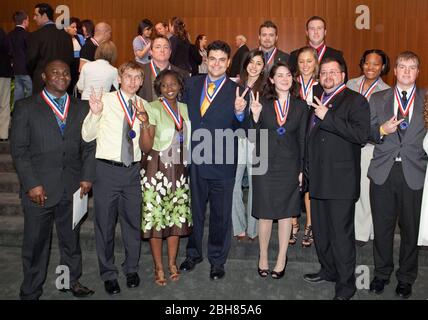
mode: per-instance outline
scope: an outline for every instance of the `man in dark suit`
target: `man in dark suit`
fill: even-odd
[[[424,90],[416,88],[416,80],[419,73],[419,58],[415,53],[407,51],[398,55],[394,71],[396,78],[396,86],[387,90],[374,94],[370,100],[372,138],[375,143],[374,155],[369,167],[368,174],[370,181],[370,196],[375,236],[374,243],[374,252],[375,276],[370,285],[370,291],[378,294],[382,293],[394,269],[393,257],[394,237],[394,231],[397,221],[400,227],[400,239],[399,268],[396,273],[398,284],[396,288],[396,294],[402,298],[408,298],[412,292],[412,286],[416,279],[418,267],[418,254],[417,241],[420,218],[422,196],[427,162],[427,157],[423,148],[423,140],[426,134],[424,115]]]
[[[181,264],[180,269],[186,271],[190,271],[203,260],[202,243],[207,202],[210,201],[210,214],[208,242],[208,259],[211,265],[210,278],[216,280],[223,278],[225,274],[224,268],[230,247],[232,234],[232,221],[231,217],[232,199],[236,168],[236,138],[233,131],[247,122],[248,116],[244,110],[247,104],[240,94],[238,87],[235,83],[226,77],[226,70],[230,63],[230,48],[228,44],[219,40],[211,43],[208,47],[208,75],[203,75],[190,78],[187,82],[183,100],[188,106],[190,120],[192,124],[192,149],[194,153],[190,167],[193,226],[193,232],[189,238],[186,253],[186,260]],[[229,148],[225,142],[231,140],[235,142],[233,148]],[[216,136],[220,131],[227,138]],[[201,141],[200,135],[210,134]],[[206,139],[213,139],[209,144]]]
[[[169,40],[165,36],[157,35],[151,42],[151,50],[152,54],[151,63],[143,64],[142,66],[144,73],[144,77],[143,84],[139,90],[138,95],[144,99],[150,102],[158,98],[154,90],[153,84],[159,72],[165,69],[169,69],[177,71],[181,76],[185,79],[189,78],[189,73],[171,64],[169,61],[171,54],[171,46]]]
[[[289,54],[282,51],[277,48],[276,45],[278,38],[278,29],[276,25],[271,21],[265,21],[259,28],[259,36],[260,50],[264,51],[265,65],[265,75],[268,75],[270,70],[275,63],[280,61],[288,64]]]
[[[79,225],[72,229],[73,194],[81,187],[80,197],[89,192],[94,178],[95,162],[95,143],[84,143],[81,136],[82,123],[89,110],[88,103],[68,96],[66,90],[71,80],[69,66],[64,62],[56,60],[46,66],[42,78],[47,85],[41,93],[17,102],[13,113],[11,135],[11,152],[21,185],[20,195],[24,212],[24,235],[22,251],[24,277],[20,292],[21,299],[38,299],[42,294],[42,288],[46,278],[49,258],[52,232],[54,221],[59,240],[60,256],[60,264],[69,268],[70,287],[61,291],[69,290],[77,297],[83,297],[93,294],[93,291],[81,285],[78,281],[82,272],[82,258],[79,240]]]
[[[0,141],[5,141],[8,139],[10,119],[10,101],[11,81],[12,73],[11,60],[9,54],[10,50],[5,31],[0,27]]]
[[[244,35],[237,35],[235,39],[235,44],[238,49],[237,50],[232,59],[231,67],[230,67],[228,75],[231,77],[236,77],[240,74],[245,55],[249,50],[248,46],[246,45],[247,39]]]
[[[74,58],[72,39],[64,30],[58,30],[53,21],[53,8],[48,4],[42,3],[36,5],[35,8],[34,19],[40,28],[36,31],[30,34],[27,55],[27,65],[28,71],[32,77],[33,83],[33,91],[38,92],[42,91],[44,84],[41,76],[47,63],[54,60],[62,60],[70,66]]]
[[[345,67],[345,84],[347,81],[347,67],[342,52],[333,48],[326,46],[325,41],[325,37],[327,33],[326,24],[325,20],[321,17],[317,16],[311,16],[306,23],[306,35],[308,38],[308,42],[310,46],[317,50],[319,64],[323,58],[331,57],[340,60]],[[294,50],[290,55],[289,64],[291,69],[290,71],[294,74],[297,70],[297,56],[298,50]]]
[[[308,137],[307,169],[311,202],[312,221],[314,241],[321,268],[318,273],[304,275],[304,280],[311,283],[317,283],[323,281],[331,281],[336,283],[334,299],[344,300],[349,299],[354,295],[356,290],[355,279],[356,255],[354,229],[354,222],[355,202],[359,199],[360,187],[360,168],[361,146],[367,142],[370,132],[370,115],[368,102],[363,96],[346,88],[344,83],[345,75],[344,65],[340,61],[333,58],[324,58],[320,66],[320,83],[324,90],[321,99],[313,98],[318,102],[312,104],[315,109],[312,121],[316,123]]]
[[[10,50],[10,54],[12,58],[14,79],[14,100],[15,102],[21,99],[32,95],[32,81],[30,76],[29,76],[26,64],[26,57],[28,45],[29,32],[27,31],[29,24],[29,16],[23,11],[18,11],[14,13],[13,17],[15,24],[15,29],[10,32],[7,37]]]

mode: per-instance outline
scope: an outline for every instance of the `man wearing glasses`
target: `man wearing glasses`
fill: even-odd
[[[356,292],[355,279],[356,253],[355,249],[354,222],[355,203],[358,199],[360,191],[360,166],[361,146],[367,142],[370,132],[370,115],[368,102],[363,96],[346,88],[344,83],[345,75],[345,67],[341,60],[329,57],[324,59],[320,65],[320,83],[324,90],[320,99],[315,97],[316,103],[312,104],[314,111],[311,121],[312,128],[308,137],[308,152],[306,161],[311,199],[312,221],[314,241],[321,268],[317,273],[304,275],[304,280],[311,283],[319,283],[325,281],[336,282],[334,299],[343,300],[349,300]]]

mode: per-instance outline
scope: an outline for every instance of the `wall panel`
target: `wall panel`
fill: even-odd
[[[193,39],[200,33],[205,33],[210,40],[222,39],[232,44],[235,36],[241,33],[247,36],[249,47],[256,47],[258,27],[265,19],[271,19],[279,26],[279,48],[289,52],[305,44],[305,23],[308,17],[315,15],[324,16],[328,25],[327,44],[343,51],[349,67],[350,77],[359,75],[358,61],[360,56],[365,49],[374,47],[383,49],[390,55],[392,62],[399,52],[408,49],[414,50],[420,55],[422,62],[419,84],[428,87],[428,73],[424,65],[428,62],[428,45],[426,38],[428,31],[428,0],[256,0],[218,0],[214,1],[194,0],[155,0],[151,1],[139,0],[97,0],[93,1],[83,0],[53,0],[49,2],[54,6],[65,4],[70,7],[72,15],[82,18],[91,18],[96,22],[104,20],[113,26],[113,38],[119,49],[118,63],[133,58],[131,42],[136,33],[138,20],[146,17],[154,21],[166,20],[173,16],[182,16]],[[0,25],[8,31],[14,27],[9,18],[16,9],[23,9],[32,14],[34,6],[39,0],[1,0]],[[370,8],[370,30],[359,30],[355,29],[356,7],[362,3]],[[384,79],[392,85],[393,76],[392,72]],[[30,28],[35,29],[34,22]]]

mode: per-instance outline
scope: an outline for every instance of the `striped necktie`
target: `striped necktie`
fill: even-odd
[[[212,97],[215,91],[215,84],[216,83],[212,82],[208,85],[207,94],[204,98],[203,102],[200,109],[201,114],[202,118],[210,106],[210,102],[208,99],[207,95],[210,97]]]

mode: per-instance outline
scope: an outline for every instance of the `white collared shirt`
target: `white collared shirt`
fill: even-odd
[[[395,91],[394,93],[394,115],[397,115],[398,109],[398,103],[396,98],[395,97]],[[413,109],[414,102],[410,107],[408,118],[409,118],[409,122],[410,124],[411,120],[413,113]],[[410,95],[413,87],[412,87],[409,89],[405,90],[407,93],[407,99],[410,99]],[[405,89],[400,88],[398,85],[396,86],[399,92],[400,98],[402,98],[402,92]],[[416,91],[416,88],[415,89]]]

